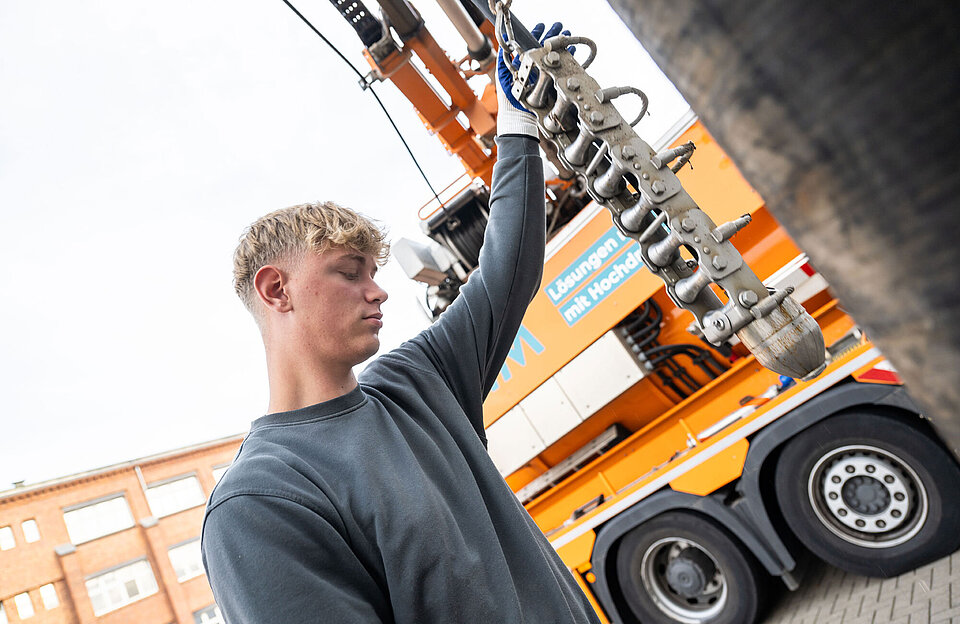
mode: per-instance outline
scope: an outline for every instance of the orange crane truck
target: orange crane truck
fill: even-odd
[[[628,209],[607,209],[614,201],[597,175],[582,175],[570,158],[580,148],[586,160],[603,161],[601,140],[570,148],[587,126],[582,115],[564,144],[540,110],[541,129],[555,138],[541,143],[557,174],[547,181],[548,235],[543,281],[484,408],[490,454],[503,476],[562,557],[605,622],[755,622],[770,594],[764,587],[776,576],[791,590],[799,586],[798,561],[806,549],[843,570],[874,576],[894,576],[953,552],[960,546],[960,468],[936,437],[892,367],[831,293],[828,285],[775,220],[704,127],[689,113],[649,149],[654,159],[671,152],[681,161],[673,167],[685,192],[714,220],[737,224],[736,249],[769,293],[786,293],[814,319],[824,342],[815,342],[804,375],[782,375],[763,366],[738,332],[717,340],[706,323],[719,308],[691,317],[677,281],[667,281],[649,251],[625,225]],[[410,276],[428,284],[426,311],[435,318],[451,302],[475,265],[482,240],[493,161],[496,102],[492,83],[476,91],[468,80],[490,74],[497,47],[493,24],[470,2],[438,1],[467,44],[469,54],[453,62],[433,39],[418,12],[403,0],[382,0],[383,18],[375,18],[361,2],[331,0],[362,38],[371,70],[367,81],[390,80],[409,98],[424,123],[465,166],[464,180],[421,209],[422,227],[434,243],[398,241],[395,254]],[[702,276],[702,258],[682,243],[668,259],[683,277]],[[698,286],[727,310],[759,303],[707,282]],[[651,192],[637,176],[606,187],[642,203]],[[664,242],[673,221],[647,207],[643,227]],[[548,51],[540,56],[542,75],[548,73]],[[535,64],[525,55],[521,74]],[[608,152],[606,172],[618,163]],[[701,262],[694,276],[682,270]],[[551,75],[559,94],[561,74]]]

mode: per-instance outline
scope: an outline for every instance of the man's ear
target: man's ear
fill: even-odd
[[[273,265],[267,265],[260,268],[254,277],[253,284],[259,298],[268,309],[282,313],[292,310],[292,305],[287,288],[287,277],[282,270]]]

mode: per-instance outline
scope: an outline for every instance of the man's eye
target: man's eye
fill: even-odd
[[[359,274],[355,273],[343,272],[340,273],[345,276],[348,280],[355,280],[359,278]]]

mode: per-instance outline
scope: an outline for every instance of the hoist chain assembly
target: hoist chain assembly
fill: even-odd
[[[718,227],[683,188],[676,173],[690,158],[695,148],[692,142],[658,153],[631,128],[644,116],[648,102],[645,93],[634,87],[601,88],[585,71],[596,56],[597,44],[585,37],[557,36],[546,40],[543,46],[521,51],[514,42],[508,2],[490,3],[496,15],[497,40],[509,42],[502,47],[508,66],[516,55],[521,59],[515,70],[513,96],[536,116],[543,140],[554,149],[560,165],[581,177],[592,199],[609,210],[614,223],[624,236],[638,241],[646,267],[665,282],[667,294],[677,306],[692,312],[706,340],[718,345],[736,335],[764,367],[795,378],[813,377],[825,368],[824,338],[815,320],[789,296],[792,289],[769,292],[728,239],[750,222],[749,214]],[[641,98],[642,111],[634,121],[625,122],[611,101],[627,93]],[[581,65],[567,49],[575,45],[589,47],[589,56]],[[724,304],[711,285],[717,284],[728,298]],[[681,250],[685,248],[692,259],[683,258]]]

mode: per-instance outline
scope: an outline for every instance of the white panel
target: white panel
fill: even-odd
[[[820,273],[815,274],[802,281],[795,287],[795,291],[792,295],[796,301],[803,303],[829,286]]]
[[[516,406],[502,416],[486,430],[489,455],[503,476],[511,474],[545,449],[545,445],[520,407]]]
[[[808,259],[805,254],[801,254],[786,264],[764,281],[766,286],[778,289],[784,289],[791,285],[795,290],[791,295],[796,302],[802,303],[820,292],[829,286],[825,279],[818,273],[809,276],[802,268],[808,264]]]
[[[644,371],[611,330],[602,336],[583,352],[553,376],[558,383],[582,418],[587,418],[644,377]]]
[[[527,417],[545,444],[548,446],[576,427],[582,420],[578,412],[572,405],[560,386],[554,379],[550,378],[519,403]]]
[[[393,244],[391,249],[393,257],[398,261],[405,274],[410,278],[431,285],[436,285],[442,283],[446,276],[438,265],[428,246],[412,240],[402,238]]]

